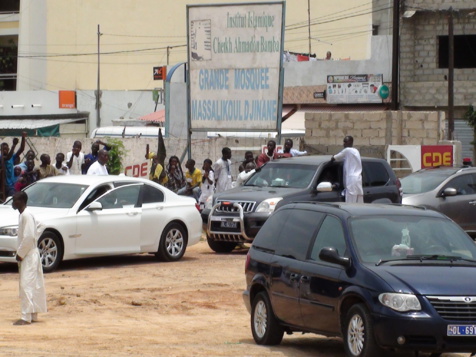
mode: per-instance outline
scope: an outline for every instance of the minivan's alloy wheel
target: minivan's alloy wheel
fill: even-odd
[[[284,331],[274,315],[269,298],[266,292],[259,292],[252,301],[251,322],[251,328],[254,339],[257,344],[270,345],[276,345],[280,343],[283,337]]]
[[[43,269],[43,273],[49,273],[53,271],[57,268],[61,261],[63,256],[63,250],[60,239],[54,232],[50,232],[43,233],[38,242],[38,247],[40,255],[41,262]]]
[[[373,335],[373,324],[369,313],[366,307],[362,304],[356,304],[347,312],[345,324],[346,331],[344,331],[345,344],[344,345],[348,356],[363,357],[379,357],[385,355],[383,350],[376,345]]]
[[[357,356],[360,355],[363,349],[365,338],[364,326],[362,318],[359,314],[354,314],[349,322],[347,334],[348,343],[349,345],[349,349],[351,350],[352,354]]]
[[[181,259],[185,252],[187,244],[187,237],[185,229],[181,225],[177,223],[169,223],[165,228],[162,234],[160,242],[158,251],[156,255],[160,260],[167,261],[177,261]]]

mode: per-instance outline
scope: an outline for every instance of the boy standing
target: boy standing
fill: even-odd
[[[66,161],[69,169],[69,173],[72,175],[81,175],[82,173],[82,169],[84,166],[85,162],[84,157],[84,153],[81,152],[82,147],[82,143],[79,141],[75,141],[73,145],[72,151],[67,153]]]
[[[37,313],[47,312],[46,297],[42,267],[40,255],[37,246],[37,225],[34,217],[27,208],[28,195],[22,191],[17,193],[13,196],[12,207],[20,212],[18,232],[18,246],[16,254],[16,260],[18,260],[20,280],[19,289],[21,305],[21,319],[17,320],[13,325],[27,325],[38,320]]]
[[[225,146],[222,150],[222,157],[214,163],[213,168],[215,174],[216,184],[216,188],[215,192],[218,193],[225,191],[232,188],[231,162],[230,160],[232,156],[231,149]]]

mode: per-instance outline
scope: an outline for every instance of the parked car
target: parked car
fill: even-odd
[[[331,156],[304,156],[270,161],[249,178],[243,185],[216,195],[210,198],[202,212],[202,219],[209,246],[216,252],[228,252],[234,249],[237,244],[241,243],[252,242],[257,233],[277,206],[297,201],[342,202],[345,198],[342,193],[343,189],[343,162],[330,162]],[[386,160],[362,157],[364,199],[365,203],[401,203],[400,183]]]
[[[461,226],[466,232],[474,238],[476,238],[476,168],[471,167],[465,168],[442,167],[438,168],[423,169],[413,173],[402,179],[403,198],[402,200],[404,204],[415,205],[421,205],[441,212],[448,216]]]
[[[253,242],[247,256],[245,270],[247,287],[243,294],[245,304],[251,315],[251,332],[256,343],[266,345],[280,344],[284,333],[307,332],[343,337],[346,355],[356,357],[386,356],[385,350],[440,352],[476,352],[476,286],[470,283],[476,274],[476,246],[470,237],[454,222],[439,212],[422,208],[377,204],[373,205],[336,203],[296,203],[283,206],[268,219]]]
[[[63,260],[135,253],[151,253],[165,261],[175,261],[181,259],[189,245],[198,243],[202,234],[201,218],[195,202],[192,198],[177,195],[164,187],[145,179],[122,176],[100,176],[73,175],[46,178],[31,185],[24,190],[28,195],[28,206],[40,224],[42,232],[38,242],[44,272],[50,272],[56,269]],[[17,245],[18,212],[12,209],[11,199],[0,206],[0,261],[14,263]]]

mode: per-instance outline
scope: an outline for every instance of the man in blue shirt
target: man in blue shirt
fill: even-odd
[[[89,168],[92,164],[98,160],[98,155],[100,147],[100,145],[104,145],[104,150],[108,151],[112,148],[103,142],[99,140],[95,142],[94,142],[91,147],[91,153],[84,156],[85,163],[82,169],[82,174],[87,174],[87,172]]]
[[[14,175],[14,163],[17,157],[18,157],[23,153],[25,146],[25,139],[27,135],[27,132],[22,132],[22,137],[20,147],[15,154],[15,148],[19,141],[19,138],[14,138],[12,147],[10,149],[8,144],[5,142],[1,144],[1,152],[2,162],[4,163],[5,177],[5,182],[0,184],[3,184],[5,188],[5,193],[7,197],[12,196],[15,192],[14,186],[16,179]]]

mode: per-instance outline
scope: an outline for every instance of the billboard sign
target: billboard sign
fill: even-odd
[[[421,145],[421,168],[427,168],[443,166],[453,166],[453,145]]]
[[[58,92],[59,106],[60,109],[76,109],[76,91],[68,90],[59,90]]]
[[[267,3],[254,3],[211,5],[187,5],[189,82],[189,112],[192,129],[204,131],[232,131],[249,130],[276,131],[282,112],[282,65],[284,14],[285,2],[271,2]]]
[[[166,79],[167,67],[165,66],[156,66],[158,67],[153,67],[153,79],[156,80],[164,80]]]
[[[333,104],[369,103],[382,103],[382,98],[379,94],[379,89],[383,84],[383,75],[379,74],[375,75],[371,74],[363,74],[359,75],[327,75],[327,82],[326,97],[328,103]]]

